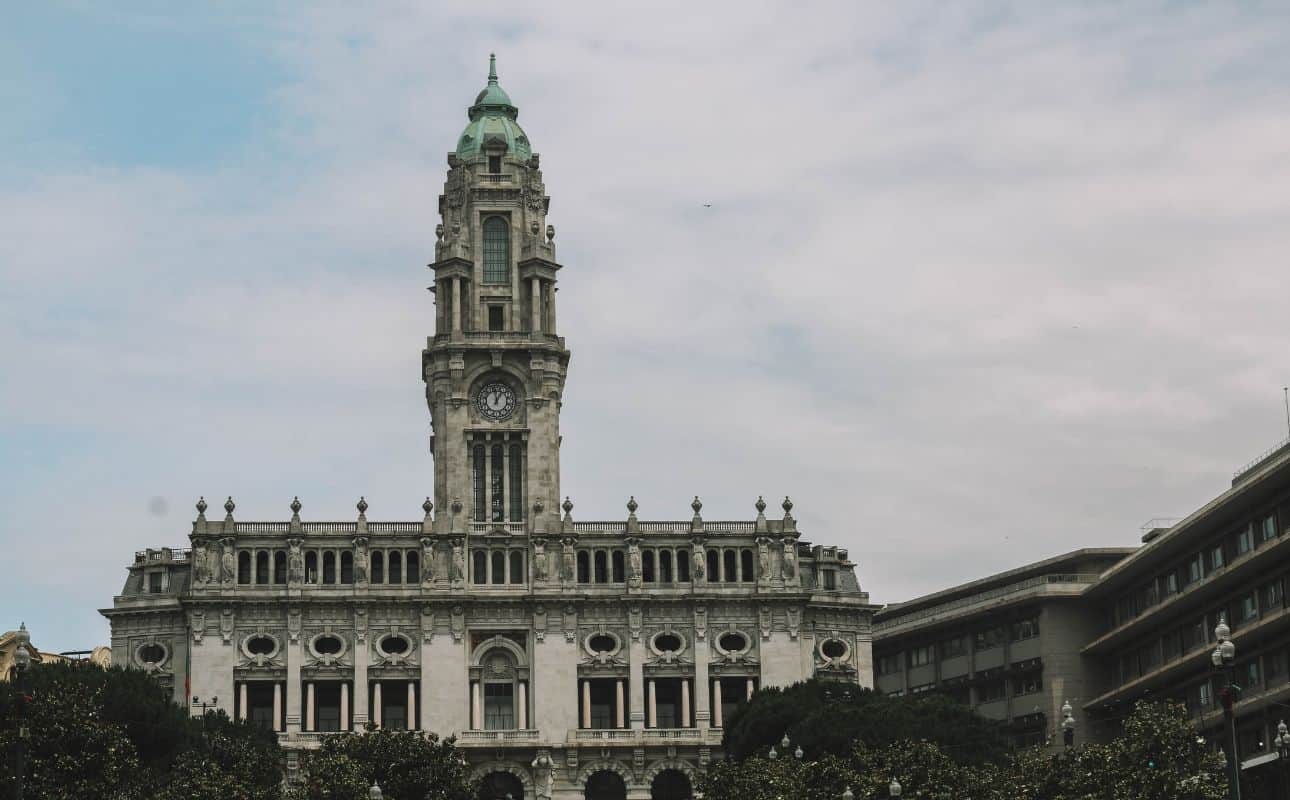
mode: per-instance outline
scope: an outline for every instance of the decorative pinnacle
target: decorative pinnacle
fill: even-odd
[[[626,506],[630,514],[634,515],[637,509],[638,509],[638,505],[633,496],[631,496]]]
[[[781,505],[786,515],[790,514],[793,507],[793,504],[790,498],[787,495]]]
[[[357,511],[358,509],[360,515],[364,515],[369,506],[365,500],[365,497],[361,496],[360,499],[356,505]]]
[[[765,507],[766,509],[766,504],[763,497],[759,495],[755,505],[759,515],[764,513]]]
[[[539,515],[543,512],[545,507],[543,502],[539,499],[536,499],[533,505],[533,509],[535,513]]]
[[[498,80],[496,69],[496,55],[490,52],[490,65],[488,79],[489,84],[497,84]]]
[[[290,506],[291,509],[294,515],[298,516],[301,509],[302,505],[297,496],[295,496]]]
[[[428,495],[422,505],[423,510],[426,516],[430,516],[434,506],[432,502]]]
[[[232,514],[236,506],[231,496],[229,496],[226,501],[224,505],[227,514]]]
[[[570,498],[567,495],[564,501],[561,506],[564,512],[566,519],[570,518],[571,512],[574,506]]]
[[[459,498],[454,498],[450,506],[451,510],[454,515],[460,514],[463,509],[462,503]]]
[[[196,508],[199,514],[200,515],[204,515],[208,507],[203,495],[196,504]]]
[[[690,505],[693,510],[696,517],[700,512],[703,505],[701,501],[697,495],[696,495]]]

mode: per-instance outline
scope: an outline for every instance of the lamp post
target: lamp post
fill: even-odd
[[[1073,709],[1069,701],[1065,701],[1061,709],[1064,718],[1060,724],[1063,738],[1064,747],[1068,749],[1072,748],[1074,744],[1075,736],[1076,721],[1073,715]]]
[[[902,786],[894,776],[888,787],[890,797],[894,800],[898,800],[902,795]]]
[[[1236,721],[1234,707],[1241,690],[1235,682],[1234,667],[1236,648],[1230,637],[1231,631],[1223,616],[1215,628],[1214,633],[1217,644],[1211,655],[1211,661],[1216,671],[1223,673],[1225,685],[1219,693],[1229,730],[1230,756],[1229,795],[1232,800],[1240,800],[1240,764],[1237,744]]]
[[[787,753],[792,744],[786,733],[779,743],[784,752]],[[803,760],[804,752],[799,744],[791,754],[799,761]],[[768,757],[772,759],[778,758],[779,753],[775,748],[773,744],[768,753]]]
[[[1290,780],[1287,776],[1287,763],[1290,759],[1290,732],[1285,721],[1281,720],[1277,727],[1277,735],[1273,741],[1278,755],[1278,763],[1280,770],[1280,780],[1283,796],[1290,800]]]
[[[381,789],[375,779],[368,793],[369,800],[382,800],[383,794]]]
[[[14,797],[18,800],[23,800],[24,792],[27,740],[30,734],[26,724],[26,706],[28,701],[26,680],[31,661],[31,656],[29,651],[30,635],[22,622],[15,638],[14,668],[16,673],[15,680],[16,708],[18,735],[16,750],[16,771],[17,779]]]

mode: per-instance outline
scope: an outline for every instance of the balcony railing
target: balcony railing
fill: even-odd
[[[464,745],[492,745],[536,742],[540,741],[540,731],[536,729],[515,729],[513,730],[472,730],[462,731],[457,734],[458,743]]]
[[[500,183],[512,180],[512,176],[508,173],[480,173],[478,176],[483,183]]]
[[[1042,575],[997,588],[980,592],[972,595],[903,614],[897,610],[893,612],[896,616],[876,622],[872,625],[874,632],[889,630],[904,625],[991,600],[1004,597],[1038,587],[1054,584],[1093,584],[1100,576],[1095,573],[1067,573]]]
[[[477,534],[484,534],[501,531],[509,534],[518,535],[524,534],[526,529],[524,522],[470,522],[471,532]]]
[[[754,521],[713,521],[703,523],[705,533],[753,534],[756,530]],[[639,523],[639,530],[643,533],[686,534],[690,531],[690,521],[645,521]],[[626,522],[622,520],[615,521],[574,521],[573,526],[575,531],[590,533],[600,532],[622,534],[626,529]]]

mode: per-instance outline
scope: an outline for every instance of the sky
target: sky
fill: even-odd
[[[1183,517],[1228,487],[1233,472],[1287,436],[1282,387],[1290,383],[1290,7],[1269,3],[650,3],[30,3],[9,11],[0,36],[0,631],[25,620],[42,650],[86,649],[109,640],[104,618],[137,548],[186,545],[197,498],[235,497],[239,520],[285,520],[297,494],[306,520],[353,519],[360,494],[372,519],[417,519],[433,475],[419,354],[434,323],[429,270],[446,162],[495,51],[501,79],[542,162],[561,262],[560,327],[573,354],[562,413],[562,485],[580,520],[623,519],[632,494],[642,519],[686,519],[698,494],[707,520],[752,519],[759,494],[772,506],[789,494],[805,540],[847,547],[873,602],[895,602],[1083,546],[1132,546],[1150,517]]]

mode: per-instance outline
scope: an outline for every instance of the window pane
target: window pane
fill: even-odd
[[[484,223],[484,275],[483,279],[485,283],[506,283],[509,279],[510,250],[509,245],[509,227],[501,217],[491,217]]]
[[[513,729],[515,725],[514,716],[513,685],[509,683],[489,683],[484,685],[484,704],[485,728],[491,730],[504,730]]]
[[[472,455],[473,487],[475,496],[474,501],[474,520],[479,521],[487,521],[486,510],[485,479],[485,448],[481,445],[477,445],[473,448]]]

